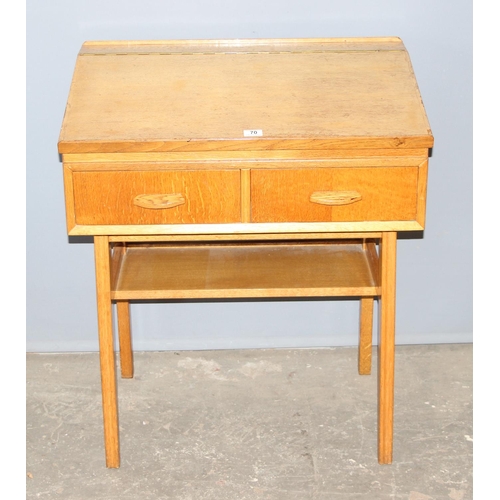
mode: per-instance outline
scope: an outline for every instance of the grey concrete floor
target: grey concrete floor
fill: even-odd
[[[472,345],[434,345],[430,346],[397,346],[396,353],[394,460],[390,466],[377,464],[377,399],[376,354],[371,376],[358,376],[356,348],[201,351],[189,352],[143,352],[135,354],[135,379],[118,379],[121,452],[121,468],[106,469],[104,459],[98,354],[27,354],[27,499],[104,500],[204,500],[289,499],[339,500],[384,499],[427,500],[472,500]]]

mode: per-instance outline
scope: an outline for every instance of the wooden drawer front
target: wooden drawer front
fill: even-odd
[[[240,200],[240,171],[213,171],[193,170],[186,171],[73,171],[73,192],[76,223],[82,225],[106,225],[200,223],[220,223],[239,222],[241,217]],[[166,195],[169,194],[180,194],[185,202],[172,208],[146,208],[137,205],[135,200],[138,195]]]
[[[253,170],[251,174],[251,222],[309,222],[400,221],[415,220],[417,215],[417,195],[418,167],[360,167],[356,168],[336,168]],[[341,205],[325,205],[310,201],[311,195],[319,192],[319,198],[325,193],[359,193],[360,200]]]

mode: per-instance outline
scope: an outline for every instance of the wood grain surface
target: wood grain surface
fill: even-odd
[[[59,141],[59,153],[134,152],[278,149],[330,149],[334,147],[369,148],[399,148],[432,147],[433,139],[408,54],[399,39],[329,41],[325,39],[319,43],[298,39],[290,42],[269,41],[270,47],[263,51],[263,44],[240,43],[244,51],[234,50],[238,44],[233,41],[230,50],[222,50],[225,41],[198,43],[214,50],[194,51],[188,44],[172,43],[178,53],[153,44],[114,43],[86,44],[77,60]],[[245,137],[244,130],[262,130],[262,138]]]
[[[75,211],[77,224],[112,224],[125,225],[130,224],[205,223],[218,223],[237,222],[241,220],[240,197],[240,173],[236,171],[208,171],[197,170],[193,171],[105,171],[77,172],[73,173],[73,187]],[[162,210],[154,210],[137,206],[133,199],[140,195],[168,194],[177,192],[186,201],[181,205]]]
[[[252,222],[301,222],[415,220],[417,212],[417,195],[418,167],[396,167],[392,168],[378,167],[374,168],[297,169],[293,170],[282,169],[278,170],[252,170],[251,177]],[[339,206],[328,206],[310,202],[311,195],[318,191],[357,191],[362,198],[355,203]]]
[[[119,279],[111,297],[118,300],[176,298],[271,297],[330,296],[372,296],[378,294],[378,283],[373,280],[371,265],[361,244],[344,243],[302,244],[281,243],[263,244],[245,244],[208,245],[141,245],[129,247],[123,261]]]

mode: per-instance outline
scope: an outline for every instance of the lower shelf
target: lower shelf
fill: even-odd
[[[222,298],[364,296],[379,296],[379,285],[377,276],[378,260],[374,244],[336,242],[318,243],[275,243],[218,244],[166,244],[160,245],[136,244],[125,247],[116,260],[116,271],[111,296],[112,300],[130,300],[196,298]]]

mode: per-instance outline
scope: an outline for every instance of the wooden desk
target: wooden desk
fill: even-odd
[[[130,300],[195,298],[340,296],[360,298],[359,373],[369,374],[371,367],[373,301],[380,298],[379,387],[379,463],[392,462],[396,251],[397,232],[424,229],[428,156],[433,139],[407,52],[399,38],[342,39],[92,42],[83,44],[77,60],[58,146],[63,163],[68,235],[94,235],[106,463],[108,467],[119,467],[119,445],[112,317],[112,304],[116,302],[122,377],[133,377],[129,308]]]

